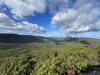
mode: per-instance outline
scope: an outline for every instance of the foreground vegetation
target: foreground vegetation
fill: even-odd
[[[90,69],[92,65],[99,65],[99,49],[100,49],[99,45],[100,45],[99,43],[95,45],[87,42],[91,42],[88,40],[83,40],[80,42],[61,42],[53,43],[55,42],[43,43],[33,43],[22,45],[18,45],[14,44],[12,45],[6,44],[6,46],[2,44],[1,43],[0,50],[0,75],[68,75],[72,75],[72,73],[76,73],[73,75],[77,75],[81,73],[79,72],[85,72]]]

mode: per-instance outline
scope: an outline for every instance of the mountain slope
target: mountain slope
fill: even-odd
[[[0,34],[0,42],[3,43],[25,43],[38,42],[43,42],[43,39],[45,38],[38,36],[34,36],[28,35],[24,35],[10,34]]]

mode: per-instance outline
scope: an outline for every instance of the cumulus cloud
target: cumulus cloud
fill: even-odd
[[[52,18],[51,25],[54,26],[60,27],[60,32],[61,30],[62,34],[66,35],[71,34],[80,33],[94,31],[99,31],[100,29],[100,19],[98,19],[98,16],[100,16],[100,0],[94,0],[96,1],[92,0],[0,0],[0,5],[5,5],[10,9],[10,13],[12,13],[12,17],[15,18],[19,17],[21,18],[25,18],[26,16],[33,15],[36,13],[34,12],[40,13],[44,13],[46,9],[48,9],[51,13],[53,17]],[[33,33],[34,32],[40,33],[41,32],[46,32],[46,30],[42,27],[36,24],[31,23],[26,21],[20,22],[22,23],[17,23],[13,20],[8,17],[7,15],[0,13],[0,28],[2,28],[11,29],[16,31],[20,30],[18,31],[23,31],[23,30],[27,32]],[[48,8],[46,8],[47,6]]]
[[[27,21],[23,21],[20,23],[18,23],[13,20],[6,15],[7,14],[0,13],[0,30],[1,28],[4,32],[5,29],[5,32],[10,33],[8,32],[12,33],[16,33],[19,34],[22,33],[26,34],[23,32],[27,32],[25,33],[30,34],[30,32],[33,36],[35,33],[45,33],[46,31],[43,27],[36,24],[31,23]],[[18,32],[19,32],[20,33],[18,33]]]
[[[49,11],[53,14],[55,14],[59,11],[66,10],[71,7],[73,6],[73,0],[47,0]]]
[[[19,23],[19,28],[25,30],[23,29],[28,30],[32,33],[33,32],[39,33],[43,33],[47,31],[43,28],[43,27],[36,24],[30,23],[26,21],[23,21],[20,25]],[[23,25],[23,26],[22,27],[22,25]]]
[[[100,16],[100,2],[99,0],[95,0],[95,3],[94,0],[65,0],[67,2],[66,9],[65,6],[61,6],[61,3],[60,5],[56,5],[58,9],[61,8],[61,10],[56,10],[56,12],[53,17],[52,20],[51,24],[57,26],[59,26],[62,33],[65,34],[69,34],[80,33],[85,32],[96,31],[100,30],[100,19],[98,19],[98,16]],[[67,5],[71,3],[68,1],[75,1],[74,3],[72,2],[72,5]],[[60,0],[62,1],[64,0],[62,0]]]
[[[12,20],[6,15],[2,13],[0,13],[0,28],[8,28],[6,29],[10,28],[14,28],[14,24],[13,26],[14,22],[13,20]]]
[[[0,5],[4,5],[3,4],[7,6],[11,11],[11,13],[21,18],[26,17],[24,16],[34,15],[35,12],[42,13],[45,11],[46,7],[46,1],[44,0],[0,0]]]

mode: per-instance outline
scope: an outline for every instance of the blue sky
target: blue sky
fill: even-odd
[[[100,0],[64,0],[0,0],[0,33],[12,33],[26,35],[35,35],[55,37],[65,37],[69,36],[82,37],[99,38],[100,38]]]

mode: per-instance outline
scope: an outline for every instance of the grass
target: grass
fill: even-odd
[[[91,46],[87,47],[82,44],[78,42],[60,42],[59,44],[55,44],[51,42],[52,43],[33,43],[22,45],[20,45],[16,47],[16,45],[12,48],[9,47],[9,49],[1,48],[0,53],[0,75],[63,75],[67,73],[68,73],[69,70],[77,71],[79,74],[81,71],[85,71],[87,70],[89,65],[94,65],[99,64],[99,56],[98,51],[99,53],[99,48],[95,47],[98,45],[94,46]]]

